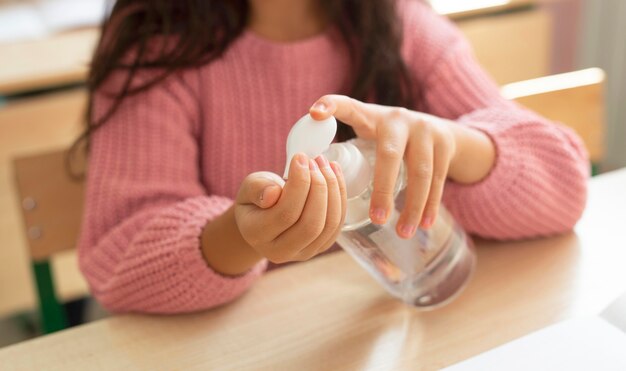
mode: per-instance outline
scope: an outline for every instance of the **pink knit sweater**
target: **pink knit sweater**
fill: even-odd
[[[322,94],[341,93],[351,70],[347,50],[333,30],[312,38],[292,43],[276,43],[247,32],[237,39],[222,58],[198,69],[182,71],[147,92],[126,99],[114,116],[92,137],[84,221],[80,243],[80,266],[95,296],[108,310],[171,313],[201,310],[228,302],[243,294],[264,271],[267,263],[263,261],[241,277],[225,277],[212,270],[202,257],[199,245],[202,228],[230,206],[242,179],[251,172],[265,170],[281,174],[285,161],[285,140],[291,126]],[[487,238],[516,239],[555,234],[572,229],[585,205],[588,164],[584,147],[574,133],[502,98],[496,85],[478,65],[467,42],[450,22],[416,0],[403,6],[404,40],[402,52],[416,84],[424,93],[418,105],[421,110],[486,132],[498,148],[495,167],[484,180],[474,185],[447,184],[443,202],[468,232]],[[103,93],[95,96],[96,114],[101,114],[110,103]],[[113,75],[109,83],[118,85],[121,76]]]

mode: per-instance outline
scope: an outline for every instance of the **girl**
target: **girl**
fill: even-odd
[[[355,135],[377,141],[377,162],[370,214],[374,223],[385,223],[392,204],[392,191],[400,163],[406,160],[409,177],[406,204],[396,228],[401,237],[410,238],[418,227],[428,228],[435,218],[441,200],[468,232],[487,238],[517,239],[551,235],[570,230],[581,215],[585,203],[588,162],[583,146],[574,133],[502,98],[496,85],[478,65],[459,30],[420,1],[366,0],[118,0],[105,24],[89,78],[90,98],[89,127],[90,156],[83,231],[80,242],[80,265],[96,298],[109,310],[166,313],[195,311],[226,303],[241,295],[264,272],[267,264],[307,260],[331,248],[344,220],[346,199],[341,169],[322,157],[311,159],[301,154],[293,158],[287,183],[275,174],[283,172],[285,140],[292,124],[308,109],[317,120],[333,115],[343,123],[337,138],[342,141]]]

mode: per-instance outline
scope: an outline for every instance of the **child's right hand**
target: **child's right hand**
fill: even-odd
[[[291,161],[288,181],[284,182],[277,174],[264,172],[250,174],[244,179],[238,193],[235,206],[235,216],[237,225],[242,236],[250,246],[273,263],[281,263],[307,260],[331,247],[340,232],[345,219],[347,200],[344,180],[340,167],[337,163],[330,163],[320,155],[315,161],[302,154],[297,154]]]

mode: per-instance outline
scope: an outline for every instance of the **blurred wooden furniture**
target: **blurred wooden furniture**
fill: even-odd
[[[475,16],[456,20],[457,24],[473,46],[477,59],[499,84],[502,84],[544,76],[550,74],[552,24],[549,12],[539,7],[531,7],[495,15]]]
[[[622,222],[626,219],[626,170],[602,175],[591,180],[588,207],[574,232],[563,236],[520,242],[497,242],[477,241],[478,264],[475,276],[464,293],[449,306],[430,312],[419,312],[391,298],[360,268],[343,251],[268,273],[245,295],[233,303],[202,313],[171,316],[121,315],[1,349],[0,363],[14,370],[52,369],[65,370],[83,370],[96,366],[111,369],[181,369],[392,370],[434,370],[460,361],[558,321],[575,316],[593,314],[601,310],[626,289],[626,233]]]
[[[503,95],[510,99],[512,99],[552,120],[563,123],[572,128],[581,136],[589,152],[592,163],[599,163],[603,160],[605,151],[604,139],[605,133],[605,117],[604,90],[605,74],[601,69],[594,68],[534,79],[505,85],[502,89]]]
[[[82,130],[82,118],[86,96],[83,88],[70,91],[12,102],[0,109],[0,317],[20,311],[36,307],[36,296],[29,266],[30,259],[23,230],[23,225],[20,215],[21,200],[16,196],[14,179],[11,161],[15,157],[28,154],[45,152],[57,148],[67,148]],[[75,250],[59,253],[51,260],[58,294],[62,301],[74,299],[84,295],[88,292],[86,284],[78,269]]]
[[[434,0],[434,7],[455,20],[474,45],[478,58],[499,83],[505,83],[542,76],[548,74],[550,27],[549,17],[543,10],[531,6],[539,0],[484,0],[473,7],[464,6],[465,1],[456,0],[456,7],[444,7],[451,0]],[[99,36],[99,28],[90,28],[61,33],[41,40],[0,45],[0,95],[8,95],[83,82],[86,75],[91,54]]]
[[[436,11],[451,18],[457,20],[472,17],[491,15],[495,13],[508,12],[520,10],[547,0],[458,0],[429,0],[429,2]]]
[[[83,179],[70,173],[68,151],[55,151],[50,153],[19,157],[14,160],[15,177],[22,213],[33,273],[36,283],[42,328],[46,334],[66,328],[68,324],[67,316],[55,290],[55,284],[50,265],[51,258],[60,252],[74,250],[80,229],[83,201]],[[85,174],[85,156],[75,155],[72,170],[76,174]]]
[[[84,82],[93,48],[99,36],[99,29],[92,28],[73,31],[58,34],[45,39],[34,41],[4,44],[0,44],[0,95],[10,95],[33,90],[37,90]]]

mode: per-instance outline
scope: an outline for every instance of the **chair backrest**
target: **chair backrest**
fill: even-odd
[[[601,69],[592,68],[563,74],[549,76],[505,85],[502,89],[503,95],[518,102],[523,105],[554,121],[560,122],[574,129],[582,138],[589,152],[592,163],[601,163],[605,153],[605,109],[604,90],[605,74]]]
[[[471,1],[430,0],[426,1],[439,13],[447,16],[453,19],[462,19],[472,17],[487,16],[491,16],[531,7],[537,5],[538,0],[493,0]]]
[[[32,309],[36,306],[37,291],[32,281],[30,249],[24,232],[25,228],[20,205],[21,200],[16,189],[14,162],[15,157],[27,154],[43,153],[58,148],[67,148],[84,128],[83,118],[87,96],[86,88],[75,88],[52,93],[7,101],[0,109],[0,317]],[[56,254],[50,263],[53,269],[59,297],[64,301],[72,300],[88,292],[86,283],[78,269],[75,249],[60,254]],[[0,52],[3,58],[7,56]]]
[[[25,225],[29,249],[32,260],[37,261],[46,260],[54,254],[61,251],[75,248],[80,227],[83,203],[83,181],[71,176],[66,165],[67,150],[60,150],[31,156],[25,156],[14,159],[14,167],[18,193],[21,201],[21,210]],[[80,172],[84,171],[85,165],[84,157],[72,160],[73,168]]]

